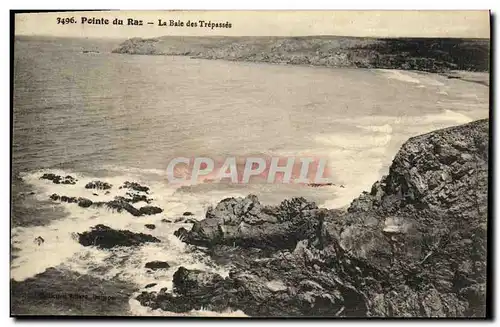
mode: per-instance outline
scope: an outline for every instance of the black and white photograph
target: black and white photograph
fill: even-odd
[[[489,318],[488,233],[490,226],[490,52],[490,11],[471,11],[127,11],[11,12],[11,80],[10,317],[73,316],[113,317],[298,318]]]

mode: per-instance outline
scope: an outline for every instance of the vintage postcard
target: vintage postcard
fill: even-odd
[[[140,316],[394,318],[484,318],[490,316],[487,254],[490,117],[490,13],[486,11],[104,11],[76,12],[11,12],[13,21],[11,243],[10,278],[11,316]]]

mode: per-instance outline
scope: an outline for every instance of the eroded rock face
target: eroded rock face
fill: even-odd
[[[105,202],[104,205],[105,206],[111,210],[114,210],[118,212],[122,212],[123,210],[128,212],[134,216],[138,217],[142,215],[142,214],[139,209],[136,208],[129,203],[125,201],[118,199],[113,200],[108,202]]]
[[[78,242],[84,246],[95,246],[104,249],[108,249],[121,246],[135,246],[150,242],[158,243],[160,240],[148,234],[139,233],[135,233],[125,230],[115,230],[107,226],[100,224],[91,228],[91,230],[82,233],[78,233]]]
[[[173,294],[142,293],[137,299],[144,305],[170,311],[181,312],[202,308],[218,311],[239,309],[252,316],[286,316],[403,317],[456,317],[485,315],[488,169],[488,120],[483,120],[415,137],[406,142],[395,158],[387,176],[354,201],[347,212],[321,209],[303,199],[292,199],[274,207],[263,207],[255,196],[225,199],[207,212],[206,219],[194,224],[191,230],[181,228],[175,233],[186,243],[204,246],[215,261],[232,267],[227,278],[212,273],[181,268],[175,273]]]

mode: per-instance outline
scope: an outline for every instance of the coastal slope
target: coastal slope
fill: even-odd
[[[333,67],[417,70],[431,72],[447,72],[453,70],[476,71],[485,72],[489,70],[489,61],[490,43],[488,39],[430,38],[370,38],[326,36],[280,37],[194,37],[167,36],[153,39],[132,38],[122,43],[112,52],[126,54],[151,55],[176,55],[207,59],[221,59],[225,60]]]

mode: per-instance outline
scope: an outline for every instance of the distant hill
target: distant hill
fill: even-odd
[[[177,55],[188,56],[196,58],[259,62],[336,67],[378,68],[412,70],[417,70],[431,72],[446,72],[452,70],[479,71],[489,71],[489,61],[490,43],[489,39],[427,38],[395,38],[385,39],[329,36],[281,37],[196,37],[166,36],[150,39],[132,38],[120,44],[113,52],[117,53],[147,55]]]

